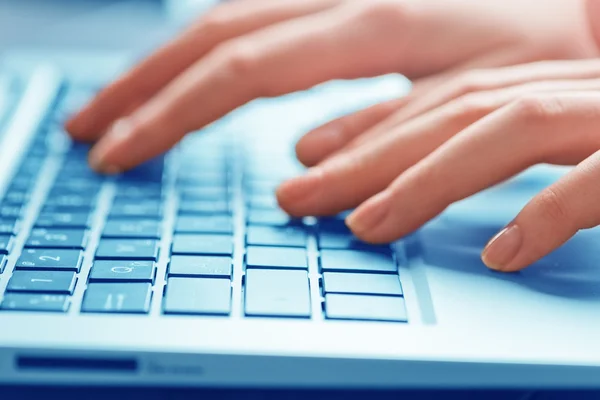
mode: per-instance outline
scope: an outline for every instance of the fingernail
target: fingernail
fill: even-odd
[[[315,193],[317,189],[319,178],[320,180],[321,170],[317,168],[307,170],[309,171],[305,174],[288,180],[281,184],[277,191],[277,196],[282,199],[283,202],[288,203],[296,203],[304,200]]]
[[[500,271],[504,270],[517,254],[522,244],[522,233],[518,225],[509,225],[490,240],[484,249],[481,256],[483,263],[491,269]]]
[[[109,155],[115,147],[119,145],[126,138],[131,135],[132,129],[130,122],[126,119],[120,119],[115,122],[96,146],[91,151],[89,157],[89,163],[91,168],[99,173],[108,174],[116,174],[121,172],[118,166],[110,164],[106,161]]]
[[[373,230],[383,222],[391,206],[391,194],[387,191],[383,191],[376,195],[366,202],[346,218],[346,226],[355,233],[360,234]]]

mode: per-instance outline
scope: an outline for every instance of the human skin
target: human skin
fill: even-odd
[[[332,79],[348,79],[400,72],[414,81],[414,90],[404,98],[392,100],[331,122],[306,134],[297,144],[298,159],[310,168],[304,175],[285,182],[276,192],[281,208],[293,215],[326,215],[356,207],[346,223],[359,238],[374,243],[393,241],[411,232],[455,202],[538,163],[579,164],[570,174],[538,195],[484,250],[482,258],[490,268],[509,271],[521,269],[563,243],[578,230],[600,224],[600,213],[585,205],[593,199],[598,145],[593,129],[600,115],[600,66],[595,38],[600,37],[598,0],[457,0],[450,2],[443,0],[309,0],[301,1],[240,0],[217,7],[180,35],[112,83],[65,126],[74,139],[97,142],[90,153],[90,166],[102,173],[120,173],[169,149],[188,133],[201,128],[255,98],[276,96],[310,87]]]

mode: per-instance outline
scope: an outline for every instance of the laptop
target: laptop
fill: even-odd
[[[0,151],[0,383],[25,384],[307,388],[600,387],[600,276],[597,229],[584,232],[555,252],[519,274],[501,274],[487,270],[478,258],[482,246],[535,192],[565,172],[544,165],[452,206],[417,232],[387,246],[371,246],[356,239],[343,225],[343,214],[320,218],[289,219],[278,207],[272,191],[280,181],[303,172],[294,156],[293,145],[303,132],[338,115],[409,92],[411,83],[398,76],[328,83],[303,92],[251,102],[205,128],[191,134],[169,152],[117,177],[96,176],[85,163],[89,146],[69,140],[61,122],[133,62],[126,54],[16,52],[6,53],[0,65],[3,82],[11,82],[10,101],[3,101]],[[7,83],[0,97],[9,99]]]

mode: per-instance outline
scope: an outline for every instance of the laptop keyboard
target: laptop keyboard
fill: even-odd
[[[26,151],[5,191],[0,207],[0,310],[4,312],[38,312],[74,314],[117,314],[128,315],[245,318],[249,317],[360,320],[407,322],[407,311],[397,266],[406,262],[401,245],[396,252],[388,246],[371,246],[357,240],[346,228],[341,217],[292,219],[278,208],[272,192],[280,180],[297,173],[297,169],[277,164],[282,154],[256,151],[256,146],[244,146],[234,132],[220,131],[219,124],[191,135],[169,153],[117,177],[106,177],[95,174],[87,166],[88,146],[71,142],[60,128],[60,121],[92,94],[79,87],[63,91],[54,108]]]

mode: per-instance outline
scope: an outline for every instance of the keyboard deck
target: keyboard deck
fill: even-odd
[[[346,228],[341,217],[291,219],[277,207],[272,191],[280,181],[299,172],[295,164],[278,161],[290,155],[255,150],[261,146],[246,146],[236,139],[235,132],[220,132],[218,125],[190,135],[169,153],[117,177],[106,177],[95,174],[87,166],[88,145],[71,142],[60,127],[63,118],[93,94],[89,89],[66,87],[24,155],[4,193],[0,207],[0,310],[4,312],[64,313],[70,315],[108,313],[131,315],[244,318],[250,317],[388,321],[404,323],[408,321],[398,266],[406,261],[401,249],[394,251],[388,246],[370,246],[357,240]]]

